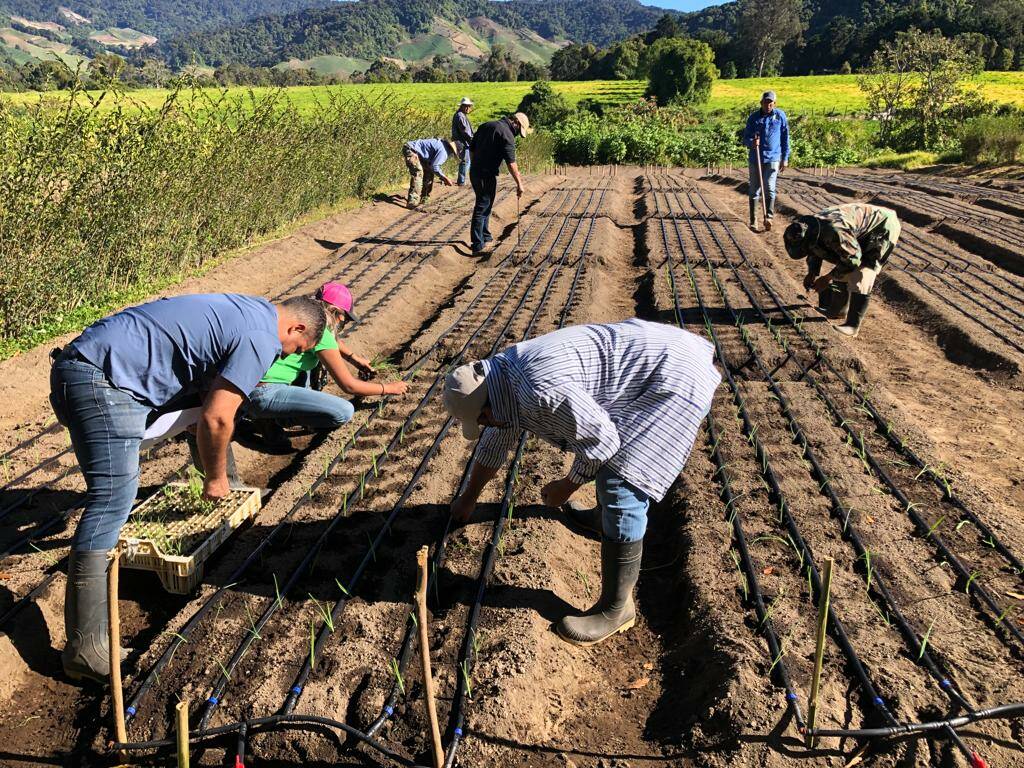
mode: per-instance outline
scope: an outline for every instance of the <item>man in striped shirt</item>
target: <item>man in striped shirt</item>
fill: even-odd
[[[568,475],[544,486],[541,497],[548,506],[561,506],[585,483],[595,480],[599,505],[592,515],[577,512],[580,521],[602,533],[602,594],[596,605],[582,615],[565,617],[556,625],[559,636],[575,645],[591,645],[634,625],[635,613],[632,592],[638,578],[650,500],[661,501],[683,468],[721,378],[712,363],[713,347],[700,337],[671,326],[634,319],[620,323],[569,327],[513,346],[489,359],[458,367],[445,380],[444,401],[449,413],[460,421],[466,439],[481,439],[466,489],[452,504],[452,515],[462,523],[469,519],[483,488],[497,473],[524,429],[576,456]]]

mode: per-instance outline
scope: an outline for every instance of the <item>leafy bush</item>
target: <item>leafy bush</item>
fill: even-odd
[[[872,142],[870,124],[862,120],[844,120],[820,117],[816,118],[796,118],[791,121],[791,131],[792,163],[797,166],[838,165],[850,165],[858,162],[869,153]]]
[[[558,124],[570,115],[572,111],[564,95],[554,91],[549,83],[545,81],[537,81],[519,103],[517,111],[526,113],[532,122],[539,126],[550,126]]]
[[[697,40],[678,38],[662,38],[654,43],[646,53],[647,69],[649,76],[648,94],[655,97],[659,105],[676,104],[705,104],[710,97],[712,84],[719,74],[714,64],[714,51],[705,43]]]
[[[968,122],[961,133],[960,138],[964,160],[973,163],[1012,163],[1024,158],[1024,114],[1012,116],[977,118]]]
[[[406,175],[400,156],[401,144],[411,136],[437,135],[446,127],[407,104],[387,97],[372,101],[326,93],[313,108],[300,112],[281,91],[237,95],[173,92],[159,109],[143,108],[106,93],[116,108],[74,91],[18,111],[0,106],[0,232],[0,354],[9,354],[42,327],[50,334],[79,327],[120,302],[139,299],[173,278],[199,270],[212,258],[271,231],[305,213],[352,196],[365,196]]]
[[[602,138],[598,147],[598,159],[601,164],[619,164],[623,162],[627,155],[627,146],[621,137],[616,135],[609,135]]]

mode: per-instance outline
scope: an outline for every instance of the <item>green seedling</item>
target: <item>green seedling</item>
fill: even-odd
[[[460,665],[460,670],[466,689],[466,694],[468,699],[472,700],[473,697],[472,692],[472,686],[471,677],[468,670],[468,660],[463,660]]]
[[[936,619],[933,619],[921,642],[918,656],[918,660],[922,659],[931,637]]]
[[[316,664],[315,657],[315,631],[314,620],[311,616],[310,621],[309,648],[310,668],[314,669]]]
[[[323,461],[323,476],[326,480],[330,471],[332,459],[329,457],[325,457]]]
[[[871,551],[867,548],[863,555],[859,559],[863,559],[865,563],[866,573],[866,591],[870,591],[872,582],[873,572],[871,560]]]
[[[400,692],[404,696],[406,692],[404,681],[397,660],[392,657],[389,662],[389,668],[396,681]]]
[[[217,659],[217,663],[222,672],[225,679],[229,682],[231,681],[231,676],[229,672],[225,666]]]
[[[279,610],[283,604],[276,573],[272,574],[275,589],[276,603]]]
[[[963,526],[969,523],[970,521],[967,517],[958,522],[955,528],[956,531],[959,532]]]
[[[257,630],[254,618],[251,612],[247,601],[243,599],[243,603],[250,625],[249,631],[257,641],[263,639]]]
[[[322,606],[317,599],[313,597],[310,593],[307,593],[314,604],[327,627],[330,633],[334,633],[334,626],[333,617],[330,610],[330,604],[326,602],[324,606]]]
[[[976,570],[969,575],[969,576],[965,585],[965,594],[969,594],[971,585],[981,572]]]
[[[938,518],[930,527],[925,537],[926,538],[930,538],[942,523],[945,519],[945,515]]]
[[[592,589],[588,575],[580,569],[578,567],[575,571],[576,577],[583,587],[586,596],[589,600],[592,594]]]
[[[765,612],[765,614],[759,625],[762,626],[769,622],[779,601],[785,596],[785,589],[782,589],[771,602]]]
[[[990,534],[988,537],[982,540],[986,545],[993,549],[997,548],[996,547],[996,543],[994,539],[994,536]]]
[[[336,577],[335,582],[338,587],[341,591],[347,598],[351,596],[349,592],[340,582]]]
[[[378,477],[377,455],[373,455],[371,460],[372,464],[372,469],[374,477]]]
[[[734,550],[730,549],[730,554],[732,558],[741,582],[741,586],[743,591],[744,601],[749,599],[748,585],[746,576],[741,567],[738,555]]]
[[[869,600],[882,620],[887,626],[891,626],[891,621],[887,611],[883,612],[880,606],[873,600],[869,599]]]

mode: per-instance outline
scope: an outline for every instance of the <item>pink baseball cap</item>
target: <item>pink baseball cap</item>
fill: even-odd
[[[351,320],[358,323],[360,319],[352,312],[353,304],[353,300],[351,292],[347,286],[339,282],[327,282],[320,287],[316,292],[315,297],[344,311]]]

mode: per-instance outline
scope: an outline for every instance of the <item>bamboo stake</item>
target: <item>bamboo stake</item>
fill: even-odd
[[[435,768],[442,768],[444,761],[444,751],[442,746],[435,703],[435,693],[431,670],[427,614],[428,550],[427,546],[422,546],[418,552],[419,577],[416,592],[420,648],[423,671],[425,701],[431,730],[433,759]]]
[[[754,147],[755,155],[755,160],[757,167],[760,186],[760,196],[763,218],[767,230],[768,215],[767,217],[767,200],[766,202],[767,191],[765,188],[761,157],[759,143],[759,138],[755,137]]]
[[[188,720],[189,708],[189,704],[187,699],[178,702],[175,708],[176,714],[176,727],[177,761],[178,768],[189,768],[190,762],[189,731],[189,724]]]
[[[834,562],[833,558],[828,558],[825,562],[822,590],[819,599],[814,670],[812,680],[808,709],[807,731],[805,741],[807,748],[813,748],[816,743],[812,732],[815,726],[820,685],[820,681],[830,601],[831,584]]]
[[[118,597],[119,565],[122,547],[116,546],[110,554],[111,560],[108,572],[107,597],[108,601],[108,630],[110,681],[116,741],[124,744],[127,740],[124,713],[120,650],[120,623]],[[125,753],[119,753],[120,759],[126,759]]]

